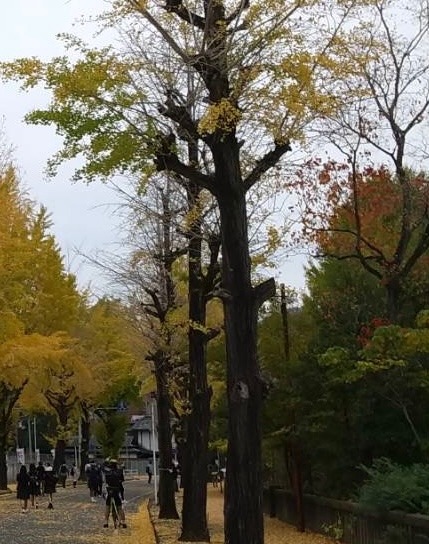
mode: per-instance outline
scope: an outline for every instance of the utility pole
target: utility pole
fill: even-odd
[[[33,435],[34,439],[33,443],[34,447],[34,462],[37,463],[39,459],[37,459],[37,431],[36,420],[36,416],[34,416],[33,421]]]
[[[29,416],[27,417],[28,433],[28,458],[30,463],[32,460],[32,453],[33,455],[32,448],[32,442],[31,423],[31,417]]]

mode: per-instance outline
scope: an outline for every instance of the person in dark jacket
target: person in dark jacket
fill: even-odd
[[[45,472],[45,468],[42,461],[39,461],[39,462],[36,468],[40,487],[40,494],[44,496],[44,484]]]
[[[108,528],[110,514],[112,514],[113,521],[115,528],[119,525],[119,527],[127,528],[125,521],[125,515],[122,504],[121,489],[123,485],[123,473],[118,466],[116,459],[111,459],[109,463],[105,465],[104,472],[107,497],[106,496],[105,519],[104,528]]]
[[[59,482],[64,489],[66,486],[66,482],[68,474],[68,468],[66,464],[64,463],[60,466],[59,473]]]
[[[152,462],[151,459],[146,467],[146,473],[148,476],[147,484],[151,484],[153,471],[152,470]]]
[[[53,467],[48,463],[45,469],[45,485],[44,489],[45,493],[49,498],[48,509],[53,509],[53,494],[56,493],[56,486],[58,481],[58,477],[53,470]]]
[[[17,476],[17,499],[21,501],[22,513],[28,513],[28,500],[30,496],[30,478],[25,465],[22,465],[19,472]]]
[[[99,494],[100,479],[102,478],[101,474],[101,470],[95,461],[91,461],[85,468],[85,471],[87,479],[87,483],[90,493],[90,498],[91,502],[96,502],[96,498]]]
[[[31,463],[29,466],[30,490],[31,506],[36,509],[38,508],[38,498],[40,495],[40,484],[37,469],[35,464]]]

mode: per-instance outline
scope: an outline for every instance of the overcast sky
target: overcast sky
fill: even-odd
[[[22,173],[23,183],[33,198],[46,206],[54,222],[53,231],[72,272],[76,273],[81,286],[85,286],[90,282],[97,294],[101,294],[104,284],[100,274],[76,256],[76,247],[83,253],[89,254],[97,250],[114,250],[118,241],[117,222],[112,214],[114,196],[108,189],[100,184],[89,185],[73,184],[69,181],[73,171],[71,165],[64,166],[55,180],[47,182],[43,172],[47,159],[60,147],[61,141],[51,127],[36,127],[24,124],[23,117],[29,110],[47,105],[48,97],[42,90],[35,90],[25,93],[20,92],[15,84],[0,84],[0,116],[4,118],[6,136],[15,148],[15,156]],[[15,0],[3,2],[0,23],[0,60],[11,60],[18,57],[38,56],[46,60],[63,52],[61,45],[55,37],[59,32],[72,32],[91,39],[91,29],[72,25],[80,16],[97,13],[105,9],[106,3],[102,0]],[[280,280],[298,289],[304,286],[302,266],[303,259],[296,259],[282,267]]]

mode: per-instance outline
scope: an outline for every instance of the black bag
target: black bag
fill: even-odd
[[[108,488],[117,489],[121,488],[121,474],[119,470],[111,469],[113,470],[106,471],[105,474],[106,484]]]

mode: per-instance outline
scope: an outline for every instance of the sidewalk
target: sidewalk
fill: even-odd
[[[90,503],[88,488],[82,484],[75,488],[69,485],[64,489],[60,486],[54,496],[54,510],[47,510],[48,501],[47,497],[39,497],[39,509],[32,509],[27,513],[23,515],[15,492],[0,496],[0,544],[109,544],[117,541],[118,536],[112,525],[107,529],[103,529],[105,501],[99,498],[96,503]],[[136,515],[140,505],[146,504],[151,489],[145,486],[142,480],[125,482],[127,503],[125,508],[128,528],[120,530],[121,541],[125,544],[127,536],[131,536],[134,527],[134,516],[141,517]]]

